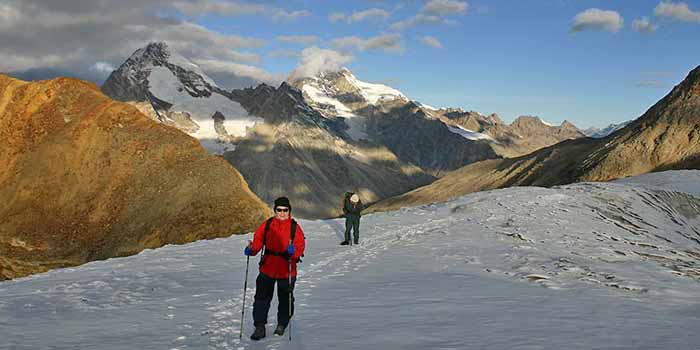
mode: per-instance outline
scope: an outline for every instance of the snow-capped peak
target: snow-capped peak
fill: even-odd
[[[296,87],[305,92],[312,101],[327,104],[329,103],[328,98],[337,100],[346,107],[340,107],[340,109],[356,109],[347,104],[355,104],[363,102],[367,104],[377,105],[378,103],[390,101],[398,99],[408,101],[407,97],[399,91],[386,85],[365,82],[360,80],[348,69],[344,67],[337,71],[325,71],[320,73],[315,77],[303,79],[293,83]],[[321,96],[316,92],[321,91]],[[337,106],[337,103],[330,103]]]
[[[150,68],[157,66],[176,66],[186,72],[190,72],[195,74],[212,87],[218,87],[212,78],[206,75],[200,67],[196,64],[170,48],[165,42],[151,42],[146,46],[135,51],[127,60],[124,64],[133,67],[138,67],[139,69]]]
[[[112,98],[123,101],[143,101],[147,102],[143,108],[146,115],[155,114],[158,121],[177,127],[199,140],[211,153],[221,153],[233,147],[232,141],[237,137],[245,136],[247,128],[263,120],[252,116],[237,102],[231,99],[200,67],[171,48],[165,42],[153,42],[135,51],[119,68],[112,73],[102,87],[102,91]]]
[[[348,68],[342,68],[336,71],[324,71],[313,77],[299,79],[289,82],[294,86],[301,90],[307,103],[326,117],[331,118],[340,117],[345,118],[348,126],[348,134],[355,140],[366,137],[364,118],[361,111],[370,106],[378,106],[384,103],[398,100],[408,102],[408,98],[399,91],[385,85],[369,83],[357,79]]]
[[[407,100],[406,96],[399,91],[388,86],[381,84],[367,83],[356,78],[349,69],[343,67],[341,70],[341,74],[346,78],[349,83],[355,86],[362,95],[369,103],[374,104],[382,100],[389,100],[400,99]]]

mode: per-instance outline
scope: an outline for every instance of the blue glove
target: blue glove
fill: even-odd
[[[244,254],[248,256],[252,256],[253,254],[252,250],[250,246],[246,246],[246,248],[244,250]]]
[[[289,256],[293,256],[295,252],[295,248],[293,244],[289,244],[287,249],[287,253]]]

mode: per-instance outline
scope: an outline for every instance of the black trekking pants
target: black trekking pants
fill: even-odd
[[[354,235],[354,242],[358,244],[359,238],[359,232],[360,216],[348,214],[346,216],[346,220],[345,224],[346,228],[345,233],[345,242],[349,242],[351,238],[351,228]]]
[[[266,325],[268,314],[274,291],[275,283],[277,283],[278,308],[277,317],[277,321],[279,325],[287,326],[289,322],[289,293],[292,293],[292,301],[291,310],[293,316],[294,308],[294,300],[293,291],[296,278],[292,276],[292,283],[290,291],[288,279],[274,279],[260,272],[256,280],[256,289],[253,308],[254,326]]]

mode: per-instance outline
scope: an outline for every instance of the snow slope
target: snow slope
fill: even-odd
[[[199,128],[193,132],[187,133],[198,139],[211,153],[219,154],[228,149],[234,148],[231,144],[221,139],[221,135],[216,131],[213,116],[218,110],[225,118],[222,124],[229,136],[245,136],[248,127],[253,127],[256,123],[263,122],[262,118],[250,116],[240,104],[220,94],[213,92],[207,97],[193,97],[186,91],[186,87],[168,68],[161,66],[152,67],[149,77],[149,91],[157,98],[172,104],[169,110],[187,112]],[[211,79],[203,75],[208,82]]]
[[[700,179],[698,176],[699,172],[696,170],[677,170],[675,171],[670,171],[651,173],[617,180],[614,182],[655,190],[669,190],[687,193],[700,198]]]
[[[362,103],[362,108],[367,104],[376,106],[381,103],[398,99],[408,100],[401,92],[385,85],[369,83],[359,80],[346,67],[337,72],[322,72],[317,76],[305,79],[301,82],[299,87],[310,104],[326,117],[344,117],[348,127],[347,133],[353,140],[359,140],[368,137],[366,131],[366,116],[356,113],[351,103]]]
[[[459,135],[467,139],[472,140],[485,140],[496,141],[493,138],[486,134],[481,133],[472,131],[458,125],[453,125],[445,124],[451,132]]]
[[[106,260],[0,283],[0,349],[24,349],[466,349],[696,349],[700,341],[700,286],[698,279],[700,249],[696,197],[662,189],[664,180],[653,180],[656,191],[651,191],[642,177],[635,183],[585,183],[552,188],[522,187],[471,194],[449,202],[364,216],[361,225],[361,245],[338,247],[344,226],[343,220],[299,221],[307,235],[307,250],[296,291],[297,312],[291,326],[292,338],[270,336],[275,323],[276,300],[271,308],[268,338],[256,343],[249,340],[257,258],[251,258],[243,341],[238,341],[245,262],[242,250],[250,234],[146,251],[133,257]],[[655,174],[698,186],[699,171]]]
[[[149,101],[145,113],[155,119],[176,127],[199,140],[210,153],[220,154],[235,147],[232,142],[237,137],[246,136],[247,128],[264,120],[250,115],[239,103],[227,97],[225,92],[197,65],[183,56],[163,42],[153,42],[137,50],[111,74],[102,87],[103,92],[116,99],[123,101]],[[220,122],[215,121],[213,117],[219,111]],[[152,108],[159,108],[158,114]]]
[[[398,99],[402,99],[407,100],[406,96],[399,91],[386,85],[380,84],[368,83],[357,79],[347,68],[343,68],[341,72],[344,74],[348,82],[356,87],[364,98],[371,104],[377,104],[377,102]]]
[[[610,124],[606,127],[603,129],[589,135],[587,136],[594,138],[603,138],[609,135],[626,126],[633,121],[631,121],[630,119],[630,121],[626,121],[618,124]]]

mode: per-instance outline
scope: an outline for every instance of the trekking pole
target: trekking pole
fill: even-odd
[[[247,288],[247,279],[248,275],[249,265],[250,256],[248,254],[247,256],[246,266],[245,279],[244,286],[243,301],[240,330],[239,339],[242,339],[243,327],[244,318],[245,306],[245,300]]]
[[[292,329],[291,327],[292,309],[293,304],[292,299],[292,262],[293,256],[290,256],[288,266],[288,296],[289,300],[288,311],[289,320],[288,321],[288,325],[289,341],[291,341],[291,335]],[[290,238],[290,244],[292,244],[292,240]]]

